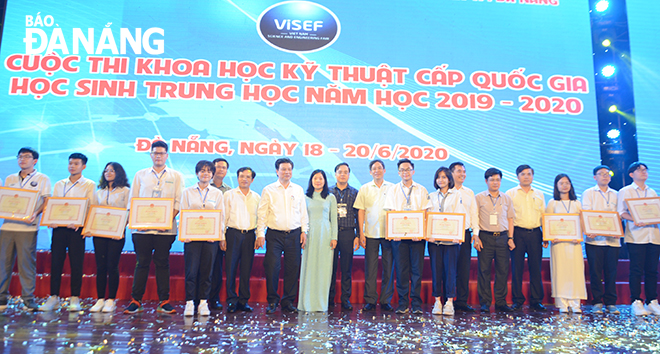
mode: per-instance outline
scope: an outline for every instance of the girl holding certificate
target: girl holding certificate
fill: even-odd
[[[334,250],[337,244],[338,233],[337,214],[337,203],[334,195],[330,194],[325,173],[321,170],[315,170],[311,174],[306,194],[306,202],[309,219],[309,230],[306,243],[303,250],[300,277],[298,310],[308,312],[325,312],[328,308],[328,301],[332,272]]]
[[[93,241],[97,271],[96,280],[96,284],[98,300],[91,308],[90,312],[112,312],[116,309],[115,300],[119,283],[120,276],[118,267],[120,258],[125,242],[125,237],[116,239],[94,236]],[[94,194],[93,205],[98,205],[123,208],[126,208],[129,198],[130,186],[124,169],[118,162],[110,162],[106,165],[98,186],[99,190]],[[106,298],[106,285],[108,285],[108,290]],[[87,232],[86,237],[92,235]]]
[[[205,241],[193,241],[184,238],[185,285],[186,299],[186,305],[184,311],[184,316],[193,316],[195,309],[195,301],[200,300],[197,310],[199,316],[210,316],[208,301],[211,289],[211,274],[218,249],[226,250],[226,244],[224,240],[224,215],[221,215],[220,240],[220,246],[217,242]],[[186,188],[182,193],[181,210],[222,210],[224,205],[222,191],[210,185],[216,170],[215,165],[211,161],[202,160],[197,163],[195,169],[199,182],[193,186]]]
[[[456,295],[456,287],[457,265],[459,250],[459,245],[458,241],[435,241],[429,238],[428,247],[428,251],[430,258],[432,273],[432,296],[435,297],[435,304],[432,313],[436,315],[454,315],[453,299]],[[440,167],[436,172],[434,178],[434,186],[437,190],[429,194],[433,207],[431,210],[435,212],[454,213],[458,203],[459,195],[457,191],[453,189],[454,185],[453,175],[449,169],[445,167]],[[443,307],[442,300],[443,296],[446,302]]]
[[[551,247],[551,275],[552,295],[555,299],[555,303],[561,313],[566,313],[570,310],[574,313],[581,313],[580,303],[582,299],[587,299],[586,286],[584,272],[584,260],[580,238],[572,241],[565,241],[553,240]],[[547,205],[546,213],[567,214],[575,214],[580,212],[581,204],[577,199],[574,188],[570,179],[567,174],[558,174],[554,182],[554,195]]]

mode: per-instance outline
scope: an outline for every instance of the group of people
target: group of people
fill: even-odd
[[[494,286],[495,310],[505,312],[520,310],[527,299],[522,290],[524,264],[527,257],[529,276],[529,303],[532,310],[545,311],[541,269],[543,242],[542,217],[543,213],[578,213],[582,210],[617,211],[625,223],[625,239],[630,255],[630,289],[633,314],[660,314],[657,298],[657,270],[660,253],[660,231],[657,225],[635,223],[627,208],[626,199],[658,196],[646,183],[649,167],[636,161],[627,170],[634,182],[617,192],[608,187],[612,171],[606,166],[598,166],[592,171],[597,185],[584,191],[579,202],[569,176],[561,173],[555,177],[553,197],[546,205],[543,193],[532,186],[534,171],[528,164],[517,167],[518,186],[501,193],[502,171],[491,167],[484,172],[487,189],[477,195],[463,184],[467,175],[464,163],[455,162],[434,172],[432,193],[414,180],[414,163],[406,158],[396,162],[400,183],[385,182],[385,163],[375,159],[368,164],[372,179],[358,190],[348,184],[351,170],[346,162],[334,168],[336,183],[330,187],[324,170],[313,170],[306,190],[291,181],[294,162],[284,157],[275,162],[277,180],[263,189],[261,195],[249,188],[257,175],[249,166],[237,169],[238,187],[233,189],[223,182],[230,164],[223,158],[199,161],[194,169],[199,182],[185,189],[182,174],[166,166],[169,145],[159,140],[151,145],[152,166],[138,171],[130,184],[121,164],[108,162],[98,184],[82,176],[88,158],[79,152],[69,155],[69,177],[55,183],[52,192],[49,178],[34,169],[40,154],[30,147],[18,150],[19,172],[6,177],[5,186],[38,191],[39,198],[34,214],[25,221],[5,220],[0,230],[0,311],[7,308],[13,265],[18,263],[24,309],[50,311],[61,307],[60,288],[63,266],[68,251],[71,269],[71,295],[67,309],[79,312],[86,236],[78,226],[52,226],[50,295],[40,307],[34,299],[36,276],[36,239],[40,215],[49,196],[86,198],[94,205],[130,208],[131,197],[173,198],[175,218],[180,210],[222,210],[222,225],[219,242],[184,240],[186,316],[208,316],[211,310],[220,310],[219,295],[222,284],[222,265],[226,268],[227,312],[250,311],[250,273],[256,249],[267,247],[264,259],[268,305],[265,312],[308,312],[326,311],[335,305],[337,272],[341,272],[340,307],[351,310],[353,252],[362,246],[365,250],[365,283],[363,311],[375,311],[378,303],[382,311],[422,314],[421,282],[427,243],[432,273],[433,314],[453,315],[455,311],[475,312],[468,304],[471,246],[478,251],[478,292],[481,311],[490,311],[493,298],[491,291],[491,267],[494,259],[495,277]],[[155,264],[159,312],[176,313],[169,301],[169,252],[178,232],[173,218],[170,230],[141,230],[132,232],[136,261],[130,302],[123,313],[140,313],[151,262]],[[580,302],[587,298],[581,240],[566,242],[552,240],[550,253],[552,294],[559,312],[581,312]],[[386,234],[387,211],[426,211],[465,214],[465,236],[462,243],[419,239],[389,239]],[[588,234],[585,238],[594,313],[617,313],[616,276],[620,244],[619,238]],[[93,312],[114,312],[119,279],[118,265],[125,238],[92,237],[97,268],[96,284],[98,301],[89,309]],[[509,263],[512,269],[512,307],[506,303]],[[278,292],[282,255],[284,264],[282,297]],[[382,266],[380,297],[377,288],[379,258]],[[395,279],[398,298],[396,308],[392,307]],[[641,294],[642,277],[646,286],[644,299]],[[237,291],[236,272],[240,277]]]

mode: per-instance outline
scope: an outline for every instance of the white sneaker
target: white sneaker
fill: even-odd
[[[189,317],[194,316],[194,307],[195,309],[194,302],[192,301],[187,301],[186,304],[184,311],[184,316],[188,316]]]
[[[645,309],[651,314],[658,316],[660,316],[660,305],[659,305],[657,300],[653,300],[648,304],[646,304]]]
[[[198,307],[198,315],[201,316],[209,316],[210,314],[210,309],[209,311],[208,303],[205,301],[200,303]]]
[[[603,304],[601,303],[597,303],[599,304],[595,304],[593,307],[592,313],[597,314],[602,314],[603,312]]]
[[[96,303],[90,308],[90,312],[95,313],[101,312],[105,304],[105,300],[103,299],[98,299]]]
[[[443,313],[443,306],[440,300],[436,300],[432,311],[432,314],[437,315],[442,315]]]
[[[106,301],[105,299],[105,304],[102,310],[102,312],[107,313],[113,313],[116,308],[115,302],[114,299],[107,299]]]
[[[607,309],[610,314],[620,314],[620,312],[615,305],[609,305],[608,304]]]
[[[562,313],[567,313],[569,312],[568,307],[559,307],[559,312]]]
[[[454,315],[454,311],[453,302],[449,301],[447,301],[444,306],[443,309],[442,314],[451,316]]]
[[[60,301],[59,297],[55,295],[50,295],[52,296],[49,296],[45,303],[40,306],[39,306],[38,310],[48,312],[53,311],[59,308],[60,306]]]
[[[649,313],[644,307],[643,303],[639,300],[635,300],[631,306],[633,315],[638,316],[644,316],[649,314]]]
[[[69,302],[68,311],[72,312],[76,312],[81,310],[80,300],[79,297],[75,296],[71,296],[69,300]]]
[[[572,312],[578,314],[582,313],[582,311],[580,307],[579,306],[577,307],[571,307]]]

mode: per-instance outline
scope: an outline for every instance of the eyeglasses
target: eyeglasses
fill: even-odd
[[[607,176],[611,176],[610,173],[606,172],[601,172],[603,173],[597,173],[596,175],[603,177]]]
[[[33,158],[34,157],[30,154],[31,155],[18,155],[17,158],[19,160],[28,160]]]
[[[399,172],[406,173],[412,172],[413,170],[414,169],[407,168],[405,169],[399,169]]]
[[[168,154],[165,152],[152,152],[151,155],[157,157],[162,157]]]

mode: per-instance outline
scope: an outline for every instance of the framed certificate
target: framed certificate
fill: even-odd
[[[386,238],[389,239],[408,239],[417,238],[421,239],[425,238],[425,211],[387,211]]]
[[[52,197],[47,198],[47,199],[40,225],[43,226],[57,225],[59,227],[64,227],[72,224],[75,226],[83,226],[86,214],[88,201],[87,198]]]
[[[29,219],[32,215],[39,197],[38,191],[5,187],[0,187],[0,218],[14,220],[25,221]]]
[[[636,223],[655,224],[660,223],[660,197],[655,197],[651,198],[640,198],[626,199],[625,201],[627,204],[629,212]]]
[[[543,240],[546,241],[555,241],[553,240],[566,241],[583,240],[583,236],[581,228],[580,214],[543,214]]]
[[[129,219],[129,228],[137,230],[168,230],[172,228],[174,215],[173,210],[174,200],[170,198],[132,198]]]
[[[123,208],[93,205],[88,213],[85,225],[82,232],[84,236],[88,231],[94,236],[100,237],[117,238],[124,238],[127,218],[127,210]]]
[[[465,234],[465,214],[459,213],[449,213],[427,212],[426,231],[426,237],[428,241],[456,241],[463,242]]]
[[[222,220],[222,210],[182,210],[180,215],[179,230],[179,240],[182,241],[186,240],[197,241],[218,241],[220,240]]]
[[[591,235],[619,237],[623,237],[624,235],[620,218],[618,212],[614,211],[603,211],[581,210],[581,216],[582,226],[584,234]]]

